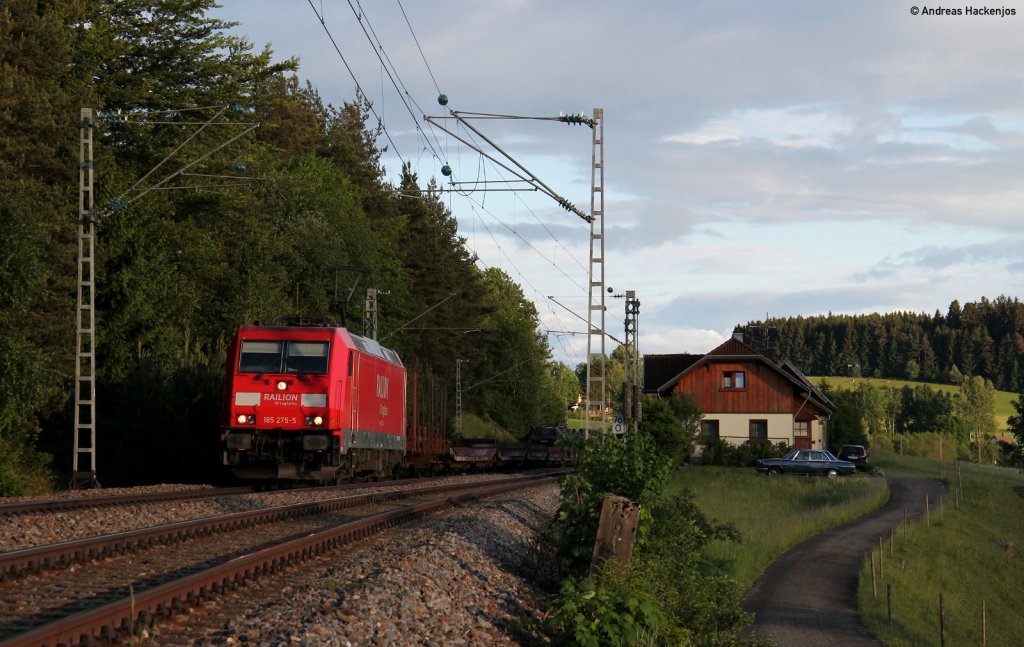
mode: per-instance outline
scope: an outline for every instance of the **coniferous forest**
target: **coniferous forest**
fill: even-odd
[[[808,375],[860,376],[959,384],[964,376],[979,376],[992,382],[997,390],[1020,392],[1024,386],[1024,305],[1016,297],[1000,296],[993,300],[983,297],[978,301],[962,304],[953,300],[945,314],[937,310],[934,314],[901,312],[885,314],[812,316],[808,317],[770,318],[766,321],[752,321],[735,329],[744,332],[747,343],[772,359],[789,358]]]
[[[80,166],[81,108],[93,108],[96,340],[97,470],[103,485],[212,479],[219,472],[218,421],[225,348],[239,323],[280,323],[285,315],[330,315],[362,334],[365,288],[379,289],[377,325],[381,342],[397,351],[411,370],[435,376],[452,387],[458,358],[465,385],[481,384],[463,397],[464,409],[519,434],[538,421],[560,421],[577,388],[571,370],[552,366],[534,306],[502,270],[478,268],[432,178],[419,178],[409,169],[382,168],[380,135],[365,98],[357,96],[339,106],[325,105],[316,89],[301,79],[298,60],[277,58],[234,34],[231,25],[207,16],[215,0],[53,0],[9,0],[0,7],[0,348],[0,496],[34,490],[67,474],[72,460]],[[561,375],[571,394],[559,394],[554,375]]]

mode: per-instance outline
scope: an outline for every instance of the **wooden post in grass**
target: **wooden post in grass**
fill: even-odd
[[[926,527],[930,527],[930,511],[929,498],[926,493],[925,497]]]
[[[890,528],[890,557],[892,558],[894,555],[894,543],[895,533],[894,528]]]
[[[987,645],[987,623],[986,604],[984,598],[982,601],[982,647],[986,647],[984,646]]]
[[[871,567],[872,585],[873,597],[877,599],[877,589],[874,557],[873,550],[869,551]]]
[[[962,496],[962,472],[961,468],[962,464],[959,460],[957,463],[958,494]],[[958,500],[959,502],[959,497]]]
[[[906,505],[904,505],[904,522],[903,527],[904,535],[907,531],[908,527],[908,510]]]
[[[881,535],[879,538],[879,578],[884,580],[884,550],[883,539]]]
[[[945,638],[945,621],[944,600],[943,593],[940,591],[939,599],[940,633],[940,643],[941,647],[945,647],[946,643]]]
[[[598,530],[593,552],[590,573],[594,576],[607,560],[619,561],[624,568],[628,567],[632,555],[639,518],[640,505],[623,497],[608,496],[603,501]]]
[[[893,622],[893,584],[888,582],[887,587],[887,611],[889,627],[892,628]]]

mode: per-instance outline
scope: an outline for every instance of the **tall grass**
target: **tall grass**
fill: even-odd
[[[987,645],[1021,645],[1024,634],[1024,615],[1020,614],[1021,588],[1024,577],[1024,477],[1020,470],[946,461],[875,452],[872,457],[891,475],[943,477],[950,489],[940,515],[936,504],[932,509],[928,526],[921,522],[898,534],[892,548],[885,537],[884,576],[876,580],[877,598],[872,592],[870,562],[862,568],[858,595],[864,626],[885,645],[936,645],[940,643],[939,598],[943,596],[947,645],[982,645],[982,603],[987,608]],[[893,585],[893,624],[888,625],[887,584]],[[958,505],[957,489],[962,482]]]
[[[744,590],[749,588],[770,563],[789,548],[807,538],[870,512],[884,505],[889,495],[884,480],[866,475],[858,475],[831,480],[825,478],[790,476],[771,478],[756,473],[753,469],[704,466],[694,466],[678,472],[668,487],[672,492],[686,487],[694,491],[696,502],[705,515],[716,521],[733,523],[742,533],[742,543],[714,542],[707,547],[709,556],[733,561],[737,581]]]

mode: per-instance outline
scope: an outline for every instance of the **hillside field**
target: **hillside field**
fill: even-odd
[[[808,376],[809,380],[818,385],[825,381],[834,386],[843,389],[853,389],[858,382],[867,383],[875,387],[881,387],[901,389],[905,386],[913,387],[920,385],[924,385],[941,392],[955,394],[959,391],[959,387],[955,385],[879,378],[852,377],[818,376]],[[998,428],[1004,431],[1007,426],[1006,421],[1009,416],[1014,414],[1015,410],[1013,404],[1018,395],[1012,392],[996,390],[995,395],[995,416]]]

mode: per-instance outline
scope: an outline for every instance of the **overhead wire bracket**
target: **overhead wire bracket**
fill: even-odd
[[[449,116],[424,116],[424,120],[446,133],[528,185],[552,198],[558,205],[589,223],[593,222],[593,216],[582,211],[566,198],[560,195],[493,141],[470,123],[470,119],[530,119],[552,121],[561,121],[567,123],[585,123],[593,127],[593,121],[580,114],[579,116],[535,117],[464,112],[451,110]],[[481,138],[506,161],[504,161],[446,126],[440,121],[454,119]],[[498,190],[517,190],[514,188]],[[487,188],[479,190],[492,190]]]

